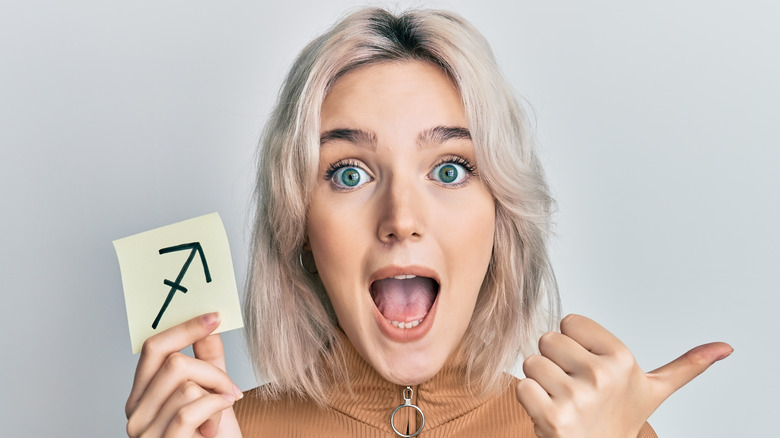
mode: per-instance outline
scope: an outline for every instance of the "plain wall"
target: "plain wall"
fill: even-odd
[[[647,371],[666,363],[693,346],[718,339],[732,343],[736,352],[674,395],[649,419],[661,438],[770,436],[780,388],[775,367],[780,361],[774,316],[778,305],[779,150],[780,7],[777,1],[504,1],[500,0],[413,2],[455,10],[471,21],[489,38],[504,73],[533,107],[540,149],[559,208],[552,252],[565,310],[590,316],[622,338]],[[131,354],[119,269],[111,240],[213,211],[221,213],[230,241],[239,287],[243,287],[246,268],[255,145],[287,68],[302,46],[357,2],[163,1],[26,1],[0,3],[0,163],[2,312],[6,322],[0,338],[0,434],[7,436],[124,436],[124,407],[138,357]],[[256,385],[240,330],[224,335],[230,376],[245,390]]]

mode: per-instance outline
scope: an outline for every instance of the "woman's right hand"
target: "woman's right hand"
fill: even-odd
[[[234,401],[242,397],[241,391],[225,373],[224,352],[220,336],[212,333],[219,325],[220,319],[216,313],[210,313],[193,319],[152,336],[144,343],[136,371],[132,389],[126,404],[127,430],[129,437],[187,437],[228,438],[241,437],[241,433],[232,408]],[[179,352],[189,345],[193,345],[194,359]]]

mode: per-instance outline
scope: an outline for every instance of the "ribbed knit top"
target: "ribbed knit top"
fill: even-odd
[[[244,438],[269,437],[397,437],[390,426],[390,417],[395,408],[404,403],[403,395],[404,387],[386,381],[363,359],[345,336],[344,351],[353,394],[336,384],[331,387],[328,394],[328,406],[321,407],[310,401],[292,397],[269,401],[259,397],[258,388],[247,391],[244,398],[235,403],[234,407]],[[471,394],[465,384],[465,365],[447,361],[441,371],[428,382],[412,387],[412,403],[418,406],[425,416],[425,423],[419,438],[458,437],[500,437],[537,438],[530,417],[516,398],[514,389],[517,379],[497,396],[479,396]],[[399,410],[395,417],[396,428],[403,433],[412,433],[418,429],[420,418],[413,408],[406,407]],[[651,427],[646,424],[637,438],[657,438]]]

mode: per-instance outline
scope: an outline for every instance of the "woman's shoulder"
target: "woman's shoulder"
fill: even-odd
[[[291,397],[270,397],[266,388],[260,386],[244,392],[244,397],[236,402],[233,407],[238,422],[245,437],[251,437],[263,433],[267,433],[284,424],[295,421],[295,418],[311,418],[311,411],[317,408],[313,403]]]
[[[336,437],[349,436],[382,437],[387,436],[377,429],[355,418],[351,418],[338,411],[327,406],[322,406],[311,400],[288,394],[284,394],[274,397],[270,397],[266,388],[262,386],[244,392],[244,397],[234,404],[234,411],[244,438],[267,436],[302,436]]]

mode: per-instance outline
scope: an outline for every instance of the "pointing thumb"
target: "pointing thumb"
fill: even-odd
[[[729,356],[734,350],[729,344],[721,342],[715,342],[695,347],[673,361],[646,374],[650,380],[656,405],[660,405],[666,398],[709,368],[712,364]]]

